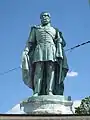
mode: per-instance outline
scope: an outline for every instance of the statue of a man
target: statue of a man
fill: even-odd
[[[34,96],[43,95],[63,95],[64,88],[64,84],[63,82],[65,78],[68,71],[67,59],[66,58],[63,47],[65,47],[66,44],[64,40],[61,32],[57,29],[51,26],[51,17],[50,13],[46,12],[42,12],[40,16],[41,22],[41,23],[42,24],[31,27],[31,29],[26,46],[23,53],[22,63],[22,67],[23,77],[25,84],[29,86],[29,87],[33,89],[33,94]]]

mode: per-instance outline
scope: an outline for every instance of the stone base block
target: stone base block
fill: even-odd
[[[25,101],[24,101],[19,105],[21,105],[21,109],[23,109],[23,111],[27,114],[73,114],[72,110],[72,106],[73,102],[69,100],[67,100],[69,99],[63,96],[57,95],[42,95],[40,96],[35,97],[33,96],[29,98]]]

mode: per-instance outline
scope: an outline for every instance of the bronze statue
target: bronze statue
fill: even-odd
[[[22,61],[22,70],[23,80],[25,84],[29,87],[33,89],[33,94],[34,96],[43,95],[63,95],[64,89],[64,80],[67,74],[69,67],[68,69],[67,59],[64,50],[65,45],[66,47],[66,43],[62,35],[62,32],[52,26],[51,25],[51,17],[50,13],[46,12],[42,12],[40,16],[41,23],[40,25],[36,25],[32,27],[24,50],[23,52]]]

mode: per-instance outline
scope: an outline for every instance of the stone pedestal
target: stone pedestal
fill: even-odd
[[[45,114],[43,115],[48,114],[73,114],[72,110],[72,106],[73,102],[67,98],[63,96],[57,95],[40,95],[42,96],[35,97],[33,96],[29,98],[25,101],[23,101],[20,105],[22,110],[27,114]]]

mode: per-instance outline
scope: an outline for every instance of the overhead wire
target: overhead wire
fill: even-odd
[[[84,45],[90,43],[90,41],[86,41],[88,42],[84,42],[73,47],[66,49],[65,52],[74,50],[74,49]],[[0,76],[6,74],[10,73],[8,72],[16,71],[16,70],[21,68],[19,65],[18,67],[10,69],[4,72],[0,73]]]
[[[21,68],[19,67],[21,66],[14,68],[10,69],[7,71],[0,73],[0,76],[8,73],[14,71]]]
[[[86,41],[88,42],[84,42],[75,46],[65,50],[65,52],[70,51],[74,49],[84,45],[88,43],[90,43],[90,41]]]

